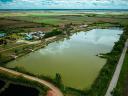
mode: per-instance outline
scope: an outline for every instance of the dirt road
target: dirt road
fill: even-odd
[[[47,92],[49,93],[47,94],[51,93],[49,94],[52,94],[47,96],[63,96],[62,92],[56,87],[52,84],[51,83],[41,79],[31,76],[25,74],[15,71],[2,67],[0,67],[0,70],[9,74],[12,74],[17,76],[21,76],[25,78],[26,79],[38,82],[39,83],[44,86],[46,86],[51,90]]]

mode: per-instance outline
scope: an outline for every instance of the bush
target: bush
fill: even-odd
[[[53,31],[45,34],[44,38],[46,38],[54,36],[61,34],[62,34],[62,31],[58,30],[59,29],[54,29]]]

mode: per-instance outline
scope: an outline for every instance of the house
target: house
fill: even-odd
[[[35,32],[25,33],[25,40],[30,40],[34,39],[35,40],[39,40],[39,39],[44,37],[45,33],[41,31],[37,31],[39,32]]]
[[[88,27],[88,25],[81,25],[80,28],[84,28]]]
[[[26,34],[25,39],[26,40],[32,40],[33,38],[33,36],[29,34]]]
[[[0,33],[0,38],[5,37],[7,35],[4,33]]]

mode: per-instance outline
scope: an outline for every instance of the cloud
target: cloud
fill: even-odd
[[[10,8],[15,9],[13,8],[21,9],[25,9],[23,8],[30,9],[45,9],[49,8],[50,9],[55,8],[53,9],[58,8],[67,8],[72,9],[70,8],[75,9],[77,8],[82,9],[89,9],[89,8],[93,9],[97,8],[97,9],[101,8],[105,8],[109,9],[110,8],[115,9],[113,8],[120,9],[128,9],[128,0],[0,0],[0,9],[12,9]]]
[[[0,2],[6,3],[7,2],[12,2],[14,0],[0,0]]]

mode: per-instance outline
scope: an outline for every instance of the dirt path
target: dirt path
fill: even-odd
[[[115,71],[111,81],[109,85],[108,89],[105,95],[106,96],[112,96],[112,94],[111,93],[116,86],[118,81],[121,70],[125,56],[127,50],[128,44],[128,39],[126,42],[123,50],[121,56],[119,60]]]
[[[32,41],[23,40],[19,40],[15,43],[20,43],[33,44],[37,44],[41,43],[41,40],[30,42]]]
[[[44,85],[48,87],[50,90],[49,92],[48,90],[48,95],[47,96],[63,96],[62,92],[56,87],[52,84],[51,83],[41,79],[31,76],[25,74],[15,71],[11,70],[6,68],[0,67],[0,70],[4,72],[18,76],[21,76],[25,78],[26,79],[38,82],[39,83],[44,86]],[[50,94],[51,95],[49,95],[49,94]]]

